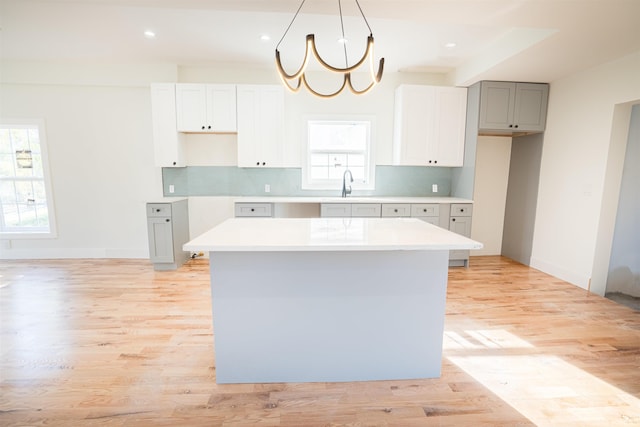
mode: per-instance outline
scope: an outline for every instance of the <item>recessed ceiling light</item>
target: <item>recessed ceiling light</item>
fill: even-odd
[[[264,35],[261,35],[260,39],[263,41],[268,41],[272,38],[268,35],[266,34],[262,34]]]
[[[147,38],[152,39],[156,37],[156,36],[155,32],[149,30],[145,30],[147,31],[144,31],[144,36]]]
[[[345,38],[340,38],[339,40],[338,38],[338,43],[343,44],[345,44],[349,41]]]
[[[448,48],[453,48],[457,46],[458,45],[454,42],[449,42],[445,44],[445,47]]]

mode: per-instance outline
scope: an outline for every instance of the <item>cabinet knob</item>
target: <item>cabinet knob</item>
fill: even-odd
[[[165,221],[168,223],[169,221],[170,223],[170,219],[168,217]]]
[[[175,160],[173,163],[174,167],[177,163]]]
[[[509,128],[513,128],[513,125],[511,124],[510,123]]]
[[[394,209],[394,212],[397,213],[398,211],[398,209]]]
[[[266,162],[262,162],[263,167],[265,164],[266,166]]]
[[[463,211],[464,213],[464,208],[460,209],[461,214]]]
[[[452,218],[451,221],[454,222],[455,222],[455,218]]]
[[[161,212],[161,209],[158,208],[154,211],[158,212]]]
[[[426,208],[422,210],[424,211],[422,212],[425,212],[426,214],[427,210]]]
[[[211,126],[209,124],[208,129],[211,129]]]
[[[259,166],[260,164],[260,162],[256,162],[256,165]]]
[[[437,160],[436,160],[433,162],[437,164]]]
[[[518,125],[513,126],[516,128],[518,128]]]
[[[205,126],[202,126],[201,129],[204,130],[205,130]]]
[[[431,159],[430,161],[429,159],[428,163],[432,163]]]
[[[253,208],[251,208],[251,212],[254,212],[256,210]]]

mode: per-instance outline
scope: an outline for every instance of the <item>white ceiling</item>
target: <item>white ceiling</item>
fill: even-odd
[[[640,0],[358,0],[375,36],[375,58],[385,57],[385,71],[414,71],[447,73],[452,84],[465,85],[484,79],[549,82],[575,72],[640,50]],[[170,63],[185,66],[201,66],[219,63],[247,65],[262,68],[273,67],[275,47],[300,5],[300,0],[0,0],[0,53],[2,60],[77,61],[132,63]],[[344,66],[344,55],[337,44],[340,25],[337,0],[307,0],[280,47],[286,69],[293,71],[302,61],[305,34],[314,32],[321,55],[337,66]],[[361,56],[368,31],[353,0],[342,0],[350,62]],[[146,39],[143,34],[146,29],[156,32],[156,39]],[[264,33],[272,37],[268,42],[259,39]],[[450,41],[458,44],[453,48],[444,47]]]

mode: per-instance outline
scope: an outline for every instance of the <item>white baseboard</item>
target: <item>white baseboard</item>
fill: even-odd
[[[530,262],[530,266],[536,269],[579,287],[584,289],[588,289],[590,277],[566,269],[544,260],[538,258],[532,257]]]
[[[149,254],[148,249],[133,249],[111,248],[40,248],[36,249],[31,248],[27,249],[4,249],[0,255],[0,259],[7,260],[44,259],[87,259],[110,258],[135,259],[149,259]]]

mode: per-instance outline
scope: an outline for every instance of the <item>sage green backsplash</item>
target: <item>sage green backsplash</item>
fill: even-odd
[[[331,190],[301,190],[301,168],[240,168],[233,166],[189,166],[182,168],[162,168],[164,195],[169,197],[204,196],[341,196],[341,187]],[[432,196],[443,197],[450,196],[451,188],[451,168],[402,166],[376,166],[376,189],[371,191],[353,191],[352,196],[396,196],[427,197]],[[432,184],[438,184],[438,193],[432,193]],[[270,185],[270,194],[264,191],[265,183]],[[169,193],[169,185],[174,185],[174,193]]]

